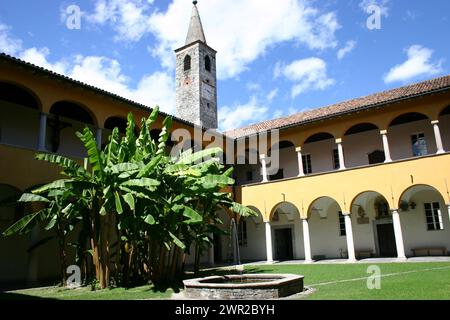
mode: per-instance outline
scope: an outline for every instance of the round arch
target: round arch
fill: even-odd
[[[13,82],[1,80],[0,83],[0,99],[5,100],[9,102],[14,103],[37,110],[42,111],[42,103],[38,95],[33,91],[29,88],[21,84]]]
[[[399,198],[397,205],[397,209],[405,211],[408,211],[409,209],[413,209],[417,206],[417,202],[415,201],[414,196],[419,192],[426,191],[436,193],[438,196],[440,201],[445,205],[445,199],[442,193],[436,188],[430,185],[424,184],[417,184],[409,187],[402,192]]]
[[[257,207],[250,205],[246,206],[258,214],[257,216],[252,216],[245,219],[251,219],[254,223],[255,225],[259,225],[263,223],[264,221],[264,220],[263,216],[261,212]]]
[[[308,207],[307,212],[307,218],[309,219],[314,212],[317,212],[321,218],[326,216],[326,211],[334,204],[336,204],[340,211],[342,209],[339,203],[339,202],[332,197],[328,196],[321,196],[312,201]]]
[[[0,224],[5,225],[1,227],[6,227],[7,223],[8,225],[16,220],[23,214],[21,207],[17,201],[22,193],[22,191],[18,188],[9,184],[0,183]]]
[[[98,122],[95,116],[89,108],[83,105],[78,102],[67,100],[63,100],[57,102],[52,105],[49,112],[52,114],[60,116],[67,118],[87,124],[93,125],[98,127]]]
[[[430,118],[426,115],[422,113],[416,112],[407,112],[409,113],[404,113],[400,115],[398,115],[389,122],[389,127],[413,122],[423,120],[429,119]]]
[[[359,123],[352,126],[346,130],[344,136],[346,136],[361,133],[374,130],[379,130],[379,127],[376,125],[372,123],[367,122],[365,123]]]
[[[444,108],[442,110],[439,115],[439,116],[450,115],[450,105],[449,105]]]
[[[287,216],[288,221],[295,221],[296,217],[300,218],[300,213],[298,209],[293,203],[286,201],[282,201],[275,205],[272,209],[270,213],[268,221],[273,221],[277,219],[277,215],[284,214]]]
[[[114,117],[111,117],[107,118],[104,124],[104,128],[110,130],[112,130],[117,127],[118,128],[120,133],[125,135],[127,126],[127,120],[125,119],[126,118],[113,116]]]
[[[374,211],[375,218],[379,218],[386,217],[390,215],[390,208],[389,203],[386,196],[380,192],[373,190],[366,190],[356,195],[352,200],[350,206],[350,214],[355,215],[360,218],[364,219],[370,215],[371,211]],[[369,208],[369,204],[371,207],[373,204],[373,208]]]
[[[326,132],[320,132],[309,136],[309,137],[304,140],[303,144],[307,144],[331,139],[335,139],[334,135],[330,133]]]

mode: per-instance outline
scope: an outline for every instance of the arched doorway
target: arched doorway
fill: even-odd
[[[432,186],[426,185],[413,185],[404,191],[400,198],[398,205],[403,234],[403,239],[406,256],[433,255],[447,255],[450,248],[450,225],[448,208],[441,193],[437,189]],[[432,252],[425,252],[420,249],[437,249]]]
[[[238,230],[238,237],[240,249],[240,253],[241,261],[262,261],[266,259],[265,236],[265,229],[264,224],[263,217],[259,209],[253,206],[247,206],[258,214],[258,216],[253,216],[246,218],[242,217],[239,219]]]
[[[375,191],[365,191],[356,196],[351,205],[351,213],[355,222],[353,227],[355,243],[355,250],[358,258],[368,258],[373,256],[384,257],[397,257],[396,242],[393,223],[391,214],[389,204],[385,197],[381,194]]]
[[[308,213],[311,244],[311,252],[313,260],[318,260],[340,258],[347,258],[348,255],[347,248],[345,223],[341,208],[336,200],[330,197],[324,196],[313,201],[308,210]]]
[[[0,236],[0,283],[19,282],[25,282],[28,278],[28,255],[27,251],[28,245],[28,237],[21,235],[13,235],[6,237]],[[23,216],[23,209],[16,202],[20,197],[22,193],[20,190],[10,185],[4,184],[0,184],[0,231],[4,231]]]
[[[273,255],[274,259],[282,261],[287,260],[299,259],[304,257],[303,236],[300,220],[300,215],[298,209],[294,204],[285,201],[278,204],[272,209],[270,217],[270,223],[272,235],[272,239]]]

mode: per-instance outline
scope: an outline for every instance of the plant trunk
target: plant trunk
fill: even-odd
[[[67,268],[67,257],[65,247],[65,238],[62,230],[62,233],[61,231],[61,227],[59,224],[57,234],[59,246],[60,261],[61,273],[62,286],[66,287],[67,283],[67,272],[66,274]]]
[[[200,263],[200,249],[198,244],[196,242],[195,249],[195,254],[194,271],[194,275],[197,277],[199,275]]]

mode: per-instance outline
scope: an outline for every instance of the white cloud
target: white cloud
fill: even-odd
[[[144,35],[150,31],[150,11],[153,0],[132,0],[128,1],[118,0],[100,0],[96,2],[94,12],[86,15],[86,19],[90,23],[102,25],[109,24],[116,33],[115,40],[122,41],[139,41]]]
[[[9,51],[28,62],[64,75],[118,95],[151,107],[159,105],[162,111],[172,114],[175,112],[175,95],[174,80],[172,76],[165,72],[156,72],[145,75],[140,79],[136,85],[132,85],[131,79],[122,72],[120,63],[117,60],[102,56],[88,56],[78,55],[52,62],[49,58],[51,51],[47,48],[31,48],[23,49],[18,45]],[[0,28],[0,50],[9,49],[11,45],[7,47],[3,44],[20,44],[20,40],[12,38],[8,34],[2,38],[2,30],[10,30],[5,26]]]
[[[274,89],[269,92],[269,94],[267,94],[266,99],[270,104],[273,100],[278,94],[279,89],[277,88]]]
[[[15,39],[11,38],[10,33],[10,27],[0,22],[0,52],[3,52],[10,55],[14,55],[19,51],[22,49],[22,43],[19,39]]]
[[[291,90],[291,97],[294,98],[303,93],[309,90],[323,90],[335,83],[335,80],[328,77],[327,72],[327,67],[326,62],[319,58],[311,57],[313,58],[302,59],[294,61],[288,65],[284,66],[281,62],[276,64],[274,74],[276,77],[282,75],[294,83],[294,84]]]
[[[380,10],[382,16],[388,17],[389,13],[389,9],[388,4],[389,4],[389,0],[362,0],[359,5],[360,9],[369,14],[371,14],[374,12],[371,12],[370,7],[373,6],[377,6],[381,9]]]
[[[260,84],[253,82],[249,82],[246,84],[247,90],[252,91],[261,91],[261,89],[262,89]]]
[[[342,59],[356,47],[356,41],[350,40],[352,41],[347,41],[345,47],[342,48],[338,50],[337,54],[337,58],[340,60]]]
[[[45,47],[38,49],[33,47],[20,52],[19,57],[23,60],[39,66],[53,71],[62,74],[67,74],[68,64],[63,61],[59,61],[55,63],[50,63],[47,59],[47,57],[50,53],[49,49]]]
[[[267,49],[275,44],[287,41],[294,41],[311,49],[323,49],[336,47],[335,31],[340,28],[335,12],[322,12],[312,6],[308,0],[286,0],[275,3],[271,0],[248,0],[231,3],[226,0],[202,1],[198,6],[200,10],[208,44],[218,51],[218,75],[221,79],[233,77],[248,69],[250,63],[265,53]],[[147,32],[151,32],[157,39],[157,44],[148,50],[155,56],[159,57],[163,66],[170,69],[174,67],[173,50],[184,45],[190,18],[191,2],[184,0],[173,0],[166,11],[150,11],[154,9],[149,5],[154,1],[134,0],[126,3],[119,0],[99,0],[93,13],[86,15],[91,23],[102,25],[109,24],[116,32],[115,40],[139,41]]]
[[[398,81],[407,81],[420,76],[430,76],[435,75],[442,72],[442,60],[434,62],[430,61],[433,53],[433,50],[427,48],[420,45],[413,45],[406,50],[408,58],[406,61],[401,64],[395,66],[385,75],[384,80],[385,83],[390,83]]]
[[[218,115],[220,127],[219,129],[223,131],[239,128],[248,123],[256,123],[261,121],[267,119],[268,115],[268,107],[263,104],[261,104],[255,96],[252,96],[249,101],[245,104],[238,104],[230,107],[226,106],[220,108]]]

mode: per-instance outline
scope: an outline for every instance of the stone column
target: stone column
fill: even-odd
[[[350,214],[351,213],[344,213],[345,226],[348,256],[348,260],[351,262],[355,262],[356,260],[355,254],[354,243],[352,225]]]
[[[272,244],[272,240],[271,227],[270,222],[265,222],[265,227],[266,245],[266,249],[267,263],[272,263],[273,261]]]
[[[449,220],[450,222],[450,204],[448,204],[447,206],[448,212]]]
[[[40,122],[39,137],[38,150],[41,151],[46,151],[46,141],[47,121],[47,114],[42,112],[41,114],[40,112]]]
[[[385,163],[387,163],[392,162],[389,145],[387,134],[387,130],[381,130],[380,133],[382,137],[384,153],[385,153]]]
[[[437,150],[436,154],[440,154],[445,153],[445,149],[444,151],[441,135],[439,125],[439,121],[437,120],[431,122],[431,123],[433,126],[434,133],[436,142]]]
[[[102,137],[103,129],[101,128],[97,128],[96,135],[96,140],[98,148],[101,149],[102,145]]]
[[[345,165],[344,150],[343,152],[342,140],[343,139],[339,138],[335,140],[338,148],[339,162],[340,166],[339,170],[343,170],[346,169]]]
[[[311,263],[312,261],[311,247],[310,243],[309,224],[307,219],[302,219],[303,232],[304,244],[305,259],[305,263]]]
[[[262,174],[263,178],[262,182],[268,182],[267,173],[266,159],[266,155],[265,154],[261,154],[260,156],[260,160],[262,169]]]
[[[406,259],[404,247],[403,237],[402,233],[400,217],[398,210],[392,210],[392,214],[393,224],[395,236],[397,252],[398,258],[402,259]]]
[[[298,161],[298,166],[299,172],[298,177],[302,177],[305,176],[303,164],[302,152],[302,148],[301,147],[297,147],[296,149]]]

